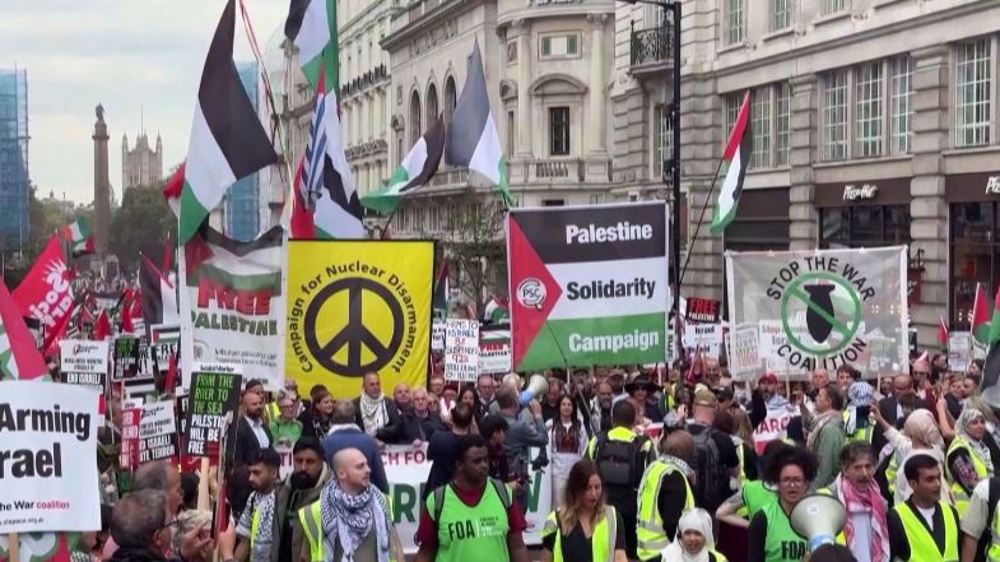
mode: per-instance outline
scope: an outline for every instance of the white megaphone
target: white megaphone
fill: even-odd
[[[537,374],[530,377],[527,387],[521,391],[519,401],[521,406],[526,406],[534,399],[539,398],[548,392],[548,383],[544,376]]]
[[[836,536],[843,530],[846,519],[846,511],[844,505],[834,496],[823,494],[812,494],[800,500],[793,510],[790,516],[790,524],[794,531],[808,539],[810,552],[825,544],[835,544]]]

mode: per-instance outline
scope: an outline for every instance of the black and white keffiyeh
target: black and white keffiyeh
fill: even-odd
[[[389,520],[390,514],[387,500],[379,491],[370,486],[359,494],[353,495],[346,493],[334,479],[322,490],[320,500],[324,536],[330,539],[336,538],[343,550],[342,562],[353,562],[355,551],[364,539],[373,529],[376,533],[378,558],[378,562],[386,562],[390,559]]]

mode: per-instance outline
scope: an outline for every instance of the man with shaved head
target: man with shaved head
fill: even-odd
[[[882,416],[889,424],[894,426],[898,429],[902,428],[906,416],[909,412],[904,411],[903,404],[905,396],[915,395],[914,380],[907,374],[899,374],[892,378],[892,395],[882,399],[878,404],[878,408]],[[876,424],[873,430],[871,443],[874,450],[880,452],[887,442],[882,424]],[[935,408],[927,408],[934,412]]]
[[[354,448],[344,448],[333,454],[332,463],[335,480],[324,488],[318,501],[299,510],[299,517],[307,539],[300,556],[300,562],[338,562],[342,560],[351,560],[355,562],[376,562],[388,560],[404,560],[404,554],[392,521],[391,512],[386,496],[370,483],[371,471],[365,454]]]

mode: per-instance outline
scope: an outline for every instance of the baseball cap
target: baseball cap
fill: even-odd
[[[777,384],[778,382],[777,378],[775,374],[771,372],[767,372],[761,376],[758,382],[761,383],[766,383]]]

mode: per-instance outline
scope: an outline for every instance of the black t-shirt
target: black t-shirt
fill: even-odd
[[[428,444],[427,457],[433,463],[424,490],[423,500],[435,489],[449,482],[453,476],[456,458],[455,451],[460,437],[451,431],[440,431],[433,434]]]
[[[562,535],[561,539],[562,559],[566,561],[579,562],[603,562],[593,560],[592,539],[585,536],[579,521],[568,535]],[[615,550],[625,550],[625,539],[624,522],[620,513],[616,509],[616,527]],[[543,547],[550,552],[554,550],[556,535],[552,533],[544,537],[542,541]],[[555,532],[562,533],[561,528]]]

